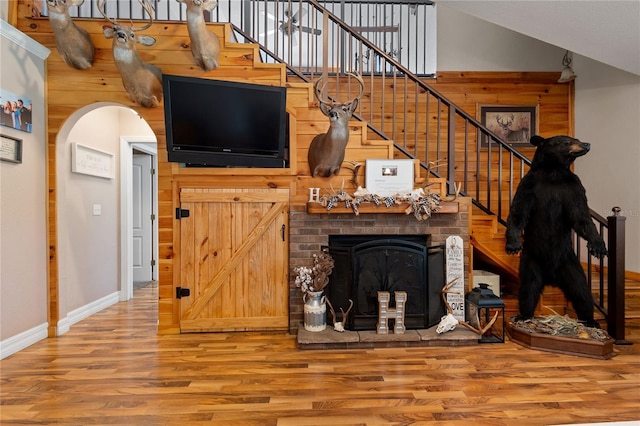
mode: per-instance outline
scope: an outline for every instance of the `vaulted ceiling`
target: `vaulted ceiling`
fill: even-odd
[[[561,48],[640,76],[640,0],[533,0],[438,0],[437,4],[443,4],[492,23],[543,41]]]

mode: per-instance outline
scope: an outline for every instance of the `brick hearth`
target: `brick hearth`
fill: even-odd
[[[289,219],[290,231],[290,278],[289,287],[290,293],[289,320],[291,333],[295,333],[303,319],[303,303],[300,291],[295,285],[295,275],[294,268],[298,266],[311,266],[313,254],[319,252],[322,246],[328,246],[328,235],[345,234],[387,234],[391,235],[404,234],[431,234],[430,244],[443,244],[449,235],[458,235],[462,237],[464,246],[465,285],[468,285],[469,265],[470,200],[466,198],[458,198],[459,207],[457,213],[435,213],[427,220],[420,222],[412,215],[401,213],[384,213],[384,205],[379,208],[382,213],[362,213],[357,216],[351,213],[319,213],[307,214],[305,206],[292,206]]]
[[[453,347],[475,345],[479,343],[477,334],[463,327],[457,327],[453,330],[442,334],[436,334],[436,326],[423,330],[408,330],[403,334],[377,334],[375,330],[337,332],[330,326],[320,332],[306,331],[301,323],[298,329],[297,341],[299,349],[365,349],[385,347],[422,347],[445,346]]]

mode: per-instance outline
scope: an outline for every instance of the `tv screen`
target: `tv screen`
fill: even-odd
[[[286,88],[280,87],[170,75],[164,74],[163,79],[166,140],[169,161],[183,163],[189,166],[234,167],[286,167],[287,124],[286,105]]]

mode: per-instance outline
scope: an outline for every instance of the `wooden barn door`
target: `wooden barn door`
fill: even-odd
[[[285,189],[208,189],[182,188],[180,194],[180,203],[182,211],[189,210],[188,216],[180,219],[181,259],[180,285],[182,296],[180,300],[180,332],[195,332],[253,330],[287,330],[289,326],[288,301],[288,211],[289,190]]]

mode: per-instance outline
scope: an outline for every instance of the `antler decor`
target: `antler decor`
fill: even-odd
[[[456,294],[460,294],[456,291],[450,291],[451,287],[455,284],[458,279],[458,276],[446,284],[441,291],[441,296],[445,304],[447,311],[447,315],[443,316],[440,323],[435,331],[439,334],[452,330],[459,324],[474,332],[480,336],[484,335],[493,325],[498,318],[499,312],[496,312],[494,316],[484,327],[480,327],[481,323],[476,311],[475,318],[475,323],[478,327],[475,327],[467,322],[458,320],[453,315],[453,310],[449,304],[446,297],[446,293]]]
[[[328,305],[333,318],[334,330],[340,332],[344,332],[345,330],[344,326],[347,324],[348,315],[352,308],[354,303],[352,299],[349,299],[350,305],[346,312],[340,306],[340,310],[342,314],[342,319],[338,322],[336,317],[336,313],[333,307],[328,298],[326,300],[327,305]]]
[[[361,163],[353,161],[346,161],[354,167],[350,168],[352,167],[346,167],[352,172],[353,176],[353,178],[349,181],[354,184],[357,189],[361,188],[360,182],[359,184],[358,177],[359,171],[362,165]]]
[[[344,103],[337,103],[323,97],[323,92],[326,85],[326,79],[320,87],[319,85],[324,79],[318,79],[314,84],[314,94],[319,103],[320,109],[325,116],[329,117],[330,125],[327,132],[315,136],[310,145],[308,153],[308,162],[312,177],[327,177],[338,174],[345,156],[345,151],[349,138],[349,120],[356,109],[364,92],[365,84],[361,76],[355,73],[346,73],[358,81],[360,88],[359,94],[353,99]]]
[[[428,166],[427,166],[425,182],[420,187],[424,189],[434,184],[433,182],[430,182],[431,170],[433,168],[437,168],[447,161],[445,160],[437,160],[428,162]],[[462,183],[455,183],[454,181],[455,193],[453,196],[447,196],[444,201],[455,201],[459,195],[462,187]]]

